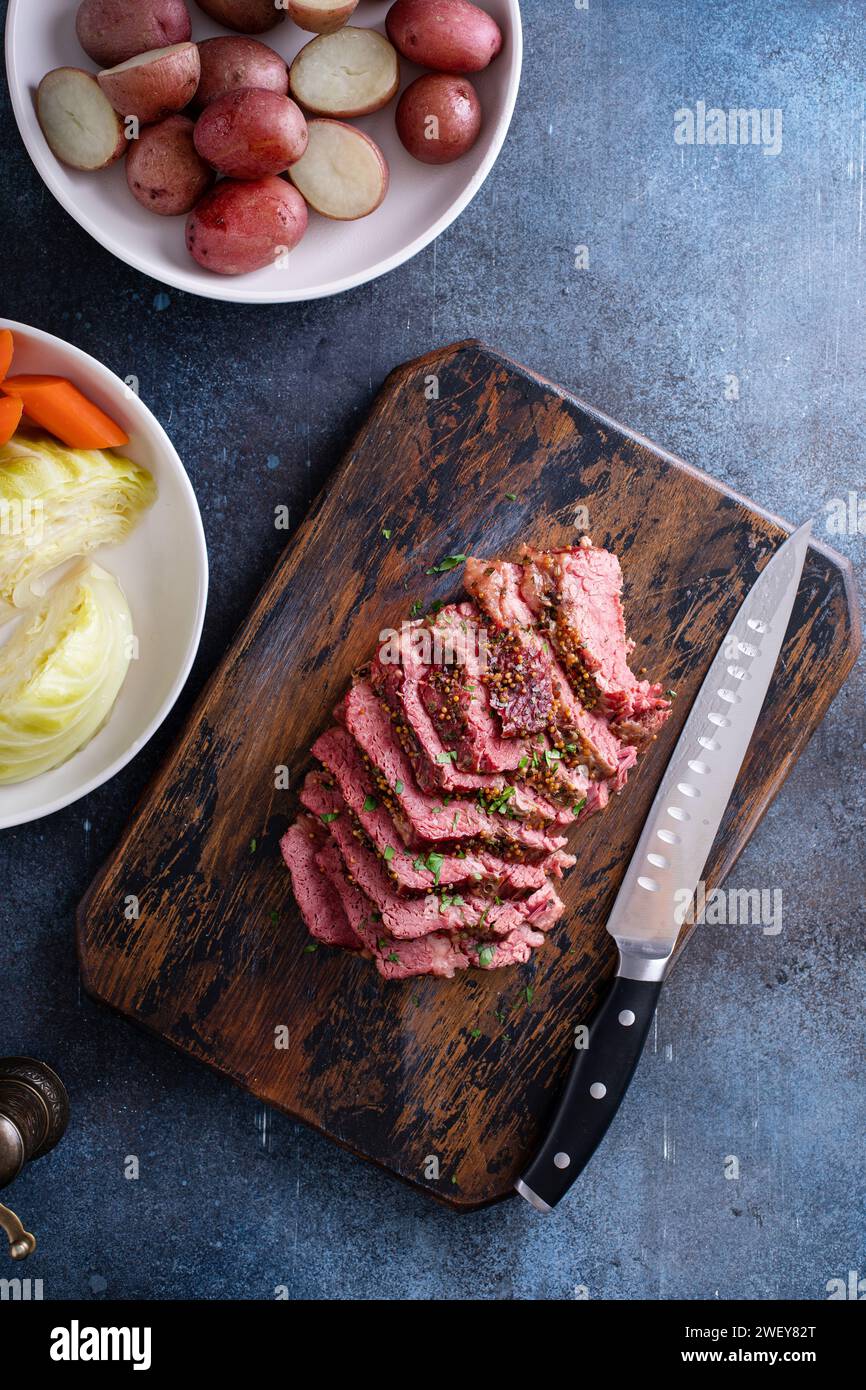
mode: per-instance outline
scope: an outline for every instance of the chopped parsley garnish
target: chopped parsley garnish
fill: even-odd
[[[317,951],[318,947],[318,943],[309,943],[304,948],[304,953],[313,953]]]
[[[444,856],[439,852],[431,851],[423,865],[434,877],[434,883],[438,886],[440,879],[441,872],[444,862]]]
[[[516,790],[514,786],[507,786],[494,798],[490,800],[489,807],[491,812],[503,813],[507,807],[508,803],[515,794]]]
[[[549,767],[561,761],[562,755],[560,751],[554,748],[545,750],[544,758]]]
[[[482,1035],[480,1029],[476,1028],[470,1031],[470,1036],[472,1040],[477,1041]]]
[[[401,795],[404,790],[404,784],[402,780],[399,780],[395,783],[394,790],[397,795]]]
[[[363,806],[363,812],[371,812],[376,810],[378,805],[377,801],[372,795],[368,795],[365,799]]]
[[[255,853],[257,848],[257,840],[254,838],[250,840],[249,847],[251,853]]]
[[[572,808],[572,813],[575,817],[578,816],[586,804],[587,797],[583,797],[580,802],[576,803]]]
[[[672,689],[668,689],[665,693],[667,697],[672,699],[677,697],[677,691]]]
[[[447,556],[437,564],[427,569],[426,573],[429,575],[449,572],[465,562],[467,557],[463,554]]]
[[[437,754],[436,760],[438,764],[446,764],[452,762],[456,759],[456,752],[452,750],[446,750]]]
[[[414,619],[420,616],[423,611],[423,601],[419,599],[413,602],[410,609],[410,617]]]
[[[392,529],[382,529],[382,537],[387,540],[390,540],[392,536]]]
[[[339,816],[340,812],[328,812],[321,815],[322,823],[329,824],[336,820]]]
[[[383,853],[383,857],[386,862],[390,862],[395,856],[395,849],[391,846],[387,846]]]
[[[491,946],[484,946],[479,953],[479,965],[484,968],[490,967],[495,957],[495,947]]]
[[[517,494],[509,492],[505,494],[506,500],[513,502],[517,500]]]
[[[527,1004],[531,1004],[533,1000],[534,994],[534,990],[532,986],[526,986],[525,991],[524,991]]]

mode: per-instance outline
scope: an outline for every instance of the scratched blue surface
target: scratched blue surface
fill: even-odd
[[[488,340],[793,521],[815,516],[819,533],[853,558],[862,579],[866,534],[828,535],[827,505],[857,489],[866,509],[864,397],[864,127],[866,12],[860,1],[593,0],[581,11],[568,0],[524,0],[527,66],[513,131],[493,175],[470,209],[437,244],[391,276],[332,301],[275,309],[223,306],[170,291],[115,262],[57,207],[28,161],[4,98],[0,115],[2,312],[63,336],[141,382],[142,395],[171,433],[199,494],[210,549],[213,587],[201,652],[184,698],[154,743],[113,783],[48,821],[0,835],[0,1053],[28,1053],[55,1062],[70,1087],[75,1119],[62,1146],[17,1182],[10,1198],[41,1240],[26,1273],[43,1281],[44,1297],[271,1298],[283,1287],[292,1298],[825,1298],[828,1280],[866,1271],[864,1192],[864,680],[859,666],[738,865],[733,885],[783,889],[784,930],[772,937],[751,926],[698,931],[663,997],[653,1039],[617,1123],[566,1205],[546,1220],[518,1201],[458,1218],[244,1095],[82,998],[73,950],[72,910],[280,550],[272,508],[285,502],[298,522],[389,368],[436,345],[473,334]],[[698,105],[782,110],[781,151],[674,142],[675,112]],[[139,1180],[123,1178],[127,1155],[139,1157]],[[589,268],[575,269],[577,246],[588,247]],[[740,1177],[724,1176],[733,1155]]]

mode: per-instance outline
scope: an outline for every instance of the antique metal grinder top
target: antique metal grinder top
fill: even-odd
[[[61,1080],[48,1065],[29,1058],[0,1058],[0,1190],[12,1183],[28,1162],[45,1154],[59,1142],[67,1127],[69,1116],[68,1096]],[[0,1204],[0,1227],[7,1233],[12,1259],[22,1259],[32,1252],[36,1244],[35,1236],[26,1231],[14,1213]]]

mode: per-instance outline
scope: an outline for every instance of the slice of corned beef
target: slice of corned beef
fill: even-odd
[[[462,944],[472,964],[480,969],[495,969],[523,963],[529,960],[534,948],[543,943],[545,937],[524,925],[516,929],[503,939],[495,942],[488,942],[481,939],[465,939]]]
[[[342,859],[336,845],[332,843],[318,854],[319,871],[325,874],[340,900],[346,917],[355,932],[374,956],[379,973],[387,979],[403,979],[423,975],[452,978],[457,970],[467,968],[470,962],[467,954],[444,932],[433,932],[421,938],[398,942],[390,940],[381,933],[373,915],[373,906],[360,889],[348,879]]]
[[[501,632],[491,634],[489,662],[491,669],[486,679],[491,702],[501,715],[504,731],[526,732],[515,725],[523,716],[524,710],[532,704],[532,726],[539,729],[541,716],[556,749],[597,770],[605,777],[619,777],[623,759],[623,745],[602,714],[584,708],[575,694],[545,635],[537,627],[535,618],[520,591],[522,567],[507,561],[486,561],[469,556],[465,566],[465,583],[475,600]],[[545,683],[539,685],[537,670],[542,667],[552,695],[547,702]]]
[[[574,857],[558,850],[537,864],[511,862],[486,851],[470,851],[459,854],[426,852],[423,857],[414,857],[403,850],[386,813],[380,807],[354,816],[338,787],[330,783],[328,774],[310,772],[300,793],[303,805],[325,825],[342,848],[349,838],[360,841],[381,862],[397,890],[405,892],[464,886],[487,890],[496,896],[504,897],[533,892],[544,885],[548,877],[559,879],[576,861]],[[344,729],[335,729],[333,744],[345,739],[352,744]],[[394,850],[387,860],[382,857],[389,848]],[[341,764],[333,757],[334,767]]]
[[[621,598],[623,579],[617,555],[592,545],[586,538],[578,547],[547,553],[524,547],[520,553],[524,568],[519,590],[536,623],[546,631],[575,688],[587,705],[596,703],[627,743],[644,743],[654,735],[670,715],[670,702],[663,697],[661,686],[636,677],[627,661],[632,647],[627,638]]]
[[[316,860],[316,855],[328,841],[328,835],[321,823],[306,815],[301,815],[282,838],[280,848],[291,875],[294,894],[310,934],[324,944],[358,950],[363,943],[352,929],[339,896],[329,878],[323,874]]]
[[[454,661],[433,663],[424,670],[419,685],[419,694],[445,748],[454,750],[456,766],[464,771],[483,773],[511,772],[517,769],[527,749],[521,740],[503,736],[491,714],[486,686],[482,678],[487,668],[487,627],[478,608],[471,602],[447,606],[426,621],[439,652],[454,655]]]
[[[360,680],[353,685],[338,712],[348,731],[376,770],[379,792],[391,811],[399,830],[403,816],[409,821],[415,835],[422,841],[430,842],[478,838],[491,843],[514,843],[533,851],[550,853],[565,846],[566,840],[508,815],[509,791],[503,794],[501,806],[489,811],[466,799],[428,796],[418,788],[409,758],[396,738],[388,714],[382,707],[369,681]]]

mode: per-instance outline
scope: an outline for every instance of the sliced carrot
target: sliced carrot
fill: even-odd
[[[69,447],[85,449],[104,449],[128,444],[130,438],[114,421],[88,399],[68,380],[60,377],[33,375],[22,375],[8,378],[2,382],[2,391],[21,400],[29,419],[48,431]]]
[[[4,329],[0,331],[0,383],[5,378],[12,364],[14,349],[14,340],[11,330]]]
[[[7,444],[17,430],[23,411],[23,401],[10,397],[0,399],[0,446]]]

